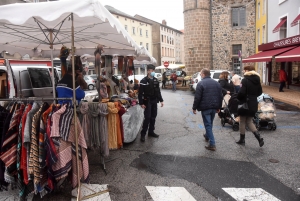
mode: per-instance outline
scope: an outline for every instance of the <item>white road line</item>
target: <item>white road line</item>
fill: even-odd
[[[111,201],[111,199],[109,193],[110,192],[107,192],[103,194],[98,195],[96,194],[102,191],[107,190],[108,190],[108,185],[106,184],[102,185],[96,184],[82,184],[81,187],[81,197],[89,196],[93,196],[90,198],[84,200],[91,201]],[[70,201],[74,201],[78,200],[75,198],[77,195],[77,189],[76,187],[73,191],[72,189],[72,196],[76,196]]]
[[[239,201],[277,201],[281,201],[269,193],[264,190],[260,188],[222,188],[222,189],[236,200]]]
[[[190,193],[183,187],[173,187],[155,186],[146,186],[147,189],[151,196],[154,201],[196,201]]]

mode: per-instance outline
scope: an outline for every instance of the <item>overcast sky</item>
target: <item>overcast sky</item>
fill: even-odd
[[[103,6],[109,5],[121,11],[133,16],[136,14],[140,15],[161,23],[164,18],[167,22],[167,25],[173,28],[180,30],[184,29],[183,10],[183,0],[100,0]]]

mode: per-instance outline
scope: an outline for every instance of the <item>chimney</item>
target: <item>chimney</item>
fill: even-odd
[[[162,24],[166,26],[167,24],[166,20],[162,20]]]

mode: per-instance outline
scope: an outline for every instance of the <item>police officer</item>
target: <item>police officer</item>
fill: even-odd
[[[147,65],[147,76],[143,78],[140,82],[139,95],[138,93],[139,103],[144,110],[144,118],[143,127],[141,133],[141,141],[144,142],[145,140],[145,136],[148,129],[148,136],[157,138],[160,136],[154,133],[155,127],[155,121],[157,114],[157,103],[160,102],[161,104],[161,108],[164,105],[159,86],[159,82],[157,78],[153,77],[155,76],[155,66],[151,64]]]

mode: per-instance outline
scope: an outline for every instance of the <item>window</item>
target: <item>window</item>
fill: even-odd
[[[246,26],[246,11],[245,7],[234,7],[236,8],[232,8],[231,12],[232,24],[233,27],[239,27]]]
[[[257,32],[257,45],[260,45],[260,29],[258,29]]]
[[[238,57],[234,57],[233,59],[232,57],[233,70],[236,74],[240,74],[240,66],[241,64]]]
[[[280,26],[280,31],[279,36],[280,34],[280,39],[288,38],[287,37],[287,22],[286,18],[287,20],[286,16],[285,18],[280,19],[280,21],[285,20],[286,20],[284,24],[282,24],[281,28]]]
[[[144,45],[143,44],[143,42],[140,42],[140,46]]]
[[[234,55],[238,55],[240,50],[242,49],[242,45],[240,44],[236,45],[232,45],[232,54]]]
[[[118,18],[119,18],[119,16],[115,16]]]
[[[265,26],[263,26],[262,40],[262,42],[263,44],[266,43],[266,39],[265,41],[266,38],[266,34],[265,36],[266,33]]]
[[[257,16],[259,20],[260,18],[260,1],[257,6]]]
[[[125,26],[125,30],[128,31],[128,28],[126,24]]]
[[[148,30],[146,30],[146,37],[148,37]]]
[[[266,13],[266,1],[268,0],[263,0],[263,15],[267,14]]]
[[[125,18],[125,21],[127,21],[127,18]]]
[[[32,88],[39,88],[52,87],[52,83],[50,74],[48,69],[30,69],[32,68],[28,69],[29,75],[32,82]]]
[[[162,34],[161,37],[162,42],[164,42],[164,36]]]
[[[162,47],[162,56],[165,56],[164,47]]]
[[[142,29],[140,27],[140,36],[142,36]]]
[[[133,35],[135,35],[135,27],[133,27],[132,30]]]
[[[149,45],[150,44],[146,43],[146,49],[149,50]]]

